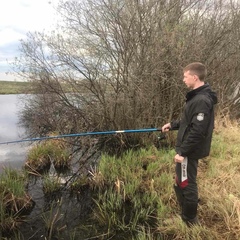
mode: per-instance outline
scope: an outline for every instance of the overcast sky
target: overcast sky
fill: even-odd
[[[19,56],[19,52],[18,50],[20,43],[20,39],[26,39],[27,32],[42,31],[42,30],[47,31],[53,29],[57,18],[55,8],[59,0],[7,0],[2,2],[0,10],[0,80],[19,80],[11,74],[6,74],[6,72],[11,71],[9,64],[9,62],[13,61],[15,57]]]

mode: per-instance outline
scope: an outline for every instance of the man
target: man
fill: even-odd
[[[171,129],[178,129],[178,132],[176,144],[176,154],[174,158],[176,165],[176,181],[174,187],[175,192],[182,211],[181,216],[182,220],[189,226],[198,223],[197,213],[198,201],[198,191],[196,179],[197,175],[198,160],[209,155],[213,129],[214,127],[214,111],[213,107],[217,102],[216,93],[212,91],[210,85],[204,82],[207,73],[205,65],[199,62],[195,62],[186,66],[183,70],[184,78],[183,76],[183,81],[190,90],[186,96],[186,102],[182,116],[180,121],[173,121],[164,125],[162,128],[162,132],[168,131]]]

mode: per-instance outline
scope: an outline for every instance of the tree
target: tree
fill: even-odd
[[[153,127],[159,127],[167,120],[179,117],[184,102],[185,90],[181,83],[182,75],[182,67],[193,61],[202,61],[208,66],[209,72],[208,80],[219,90],[221,109],[229,106],[233,107],[238,97],[238,91],[231,99],[229,94],[237,85],[236,77],[238,72],[236,68],[240,55],[238,50],[239,22],[238,4],[232,2],[224,4],[221,0],[208,1],[192,0],[86,0],[77,1],[71,0],[60,3],[58,10],[62,17],[62,23],[57,30],[49,35],[42,33],[29,34],[27,41],[23,41],[21,46],[22,56],[16,64],[21,74],[25,75],[33,84],[40,95],[36,95],[36,102],[41,104],[41,109],[45,111],[44,118],[51,130],[57,130],[63,133],[82,131],[97,131]],[[125,146],[136,146],[143,143],[142,135],[123,135],[104,138],[104,144],[111,143],[114,147]],[[38,104],[34,111],[38,111]],[[38,124],[42,125],[42,118]]]

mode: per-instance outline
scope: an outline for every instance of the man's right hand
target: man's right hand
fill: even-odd
[[[172,124],[169,123],[165,124],[162,128],[162,132],[167,132],[171,129],[171,125]]]

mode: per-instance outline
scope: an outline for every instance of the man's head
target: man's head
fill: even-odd
[[[198,88],[198,87],[203,85],[204,83],[205,78],[207,74],[207,71],[205,65],[199,62],[195,62],[188,65],[184,68],[183,69],[184,78],[183,80],[184,82],[187,86],[188,87],[192,89]]]

